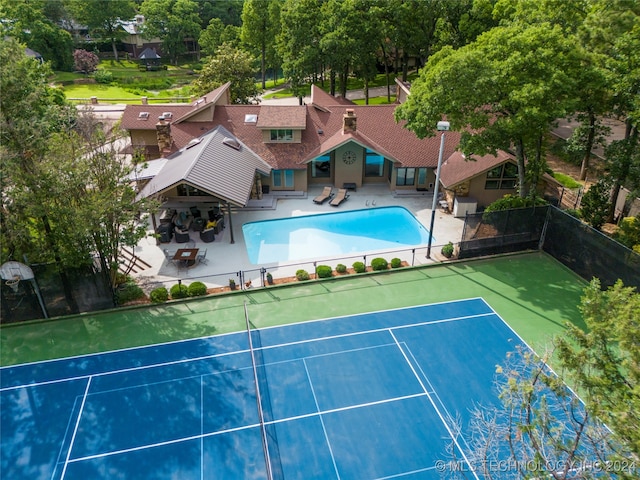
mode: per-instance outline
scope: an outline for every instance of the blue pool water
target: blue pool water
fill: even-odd
[[[429,231],[404,207],[382,207],[376,208],[287,218],[247,223],[243,225],[243,230],[246,246],[251,263],[256,264],[275,263],[322,257],[334,257],[355,254],[373,250],[396,249],[426,244],[429,240]]]

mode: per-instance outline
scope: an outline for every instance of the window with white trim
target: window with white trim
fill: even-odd
[[[293,141],[293,129],[271,129],[270,132],[270,140],[273,142],[289,142]]]

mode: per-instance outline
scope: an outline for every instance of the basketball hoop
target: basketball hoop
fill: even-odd
[[[5,284],[11,288],[14,293],[17,293],[19,288],[20,276],[16,276],[12,279],[6,280]]]

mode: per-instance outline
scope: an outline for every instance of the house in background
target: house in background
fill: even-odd
[[[153,39],[144,38],[142,31],[145,20],[144,15],[136,15],[132,21],[122,21],[121,25],[128,35],[121,39],[125,50],[133,58],[138,58],[141,53],[146,49],[151,48],[151,49],[160,50],[162,42],[159,38],[151,38]]]
[[[160,178],[168,168],[173,172],[173,182],[163,182],[161,187],[143,189],[140,194],[161,198],[166,205],[178,205],[185,202],[202,203],[223,201],[240,207],[248,205],[251,200],[263,201],[280,196],[304,196],[314,185],[356,189],[364,185],[385,185],[391,195],[413,194],[430,197],[433,191],[440,144],[440,137],[420,139],[393,119],[396,105],[359,106],[345,99],[332,97],[317,87],[312,87],[311,102],[303,106],[241,105],[231,104],[228,83],[189,104],[127,105],[122,118],[122,127],[129,132],[133,149],[144,153],[148,159],[163,158],[166,164],[154,174]],[[201,157],[201,161],[212,166],[202,169],[202,175],[189,175],[192,167],[190,148],[202,142],[216,129],[223,131],[226,143],[238,145],[239,151],[232,148],[213,149]],[[232,200],[227,191],[212,188],[216,185],[253,185],[246,200]],[[252,169],[219,167],[241,161],[238,151],[248,154],[253,160],[262,162],[261,167]],[[451,131],[446,137],[443,155],[450,158],[459,143],[459,134]],[[216,182],[207,181],[207,176],[216,177]],[[143,181],[155,182],[150,177]]]
[[[123,47],[130,56],[135,59],[140,58],[140,54],[147,49],[152,49],[162,54],[162,40],[158,38],[148,38],[144,37],[144,30],[145,16],[138,14],[130,21],[121,21],[120,24],[127,34],[122,40]],[[183,39],[186,49],[186,53],[199,55],[199,46],[197,40],[189,37]]]
[[[468,157],[460,151],[456,151],[443,162],[440,178],[440,183],[444,193],[444,199],[455,216],[463,217],[467,213],[475,213],[476,209],[485,207],[507,194],[515,194],[518,183],[518,171],[517,162],[514,156],[504,151],[498,151],[496,155],[472,156]]]

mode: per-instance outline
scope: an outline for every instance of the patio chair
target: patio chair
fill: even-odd
[[[176,253],[176,251],[170,251],[167,249],[163,249],[163,251],[167,264],[175,264],[174,259],[173,259]]]
[[[204,253],[198,253],[197,258],[197,263],[200,264],[200,263],[207,264],[208,262],[207,258],[206,260],[207,249],[206,248],[201,250]]]
[[[337,195],[330,201],[330,205],[336,207],[346,200],[349,196],[346,189],[339,189]]]
[[[191,241],[188,230],[183,231],[176,228],[175,233],[175,239],[176,243],[186,243]]]
[[[329,186],[325,186],[322,192],[322,193],[313,199],[313,202],[317,204],[322,204],[333,196],[332,189],[333,188]]]

